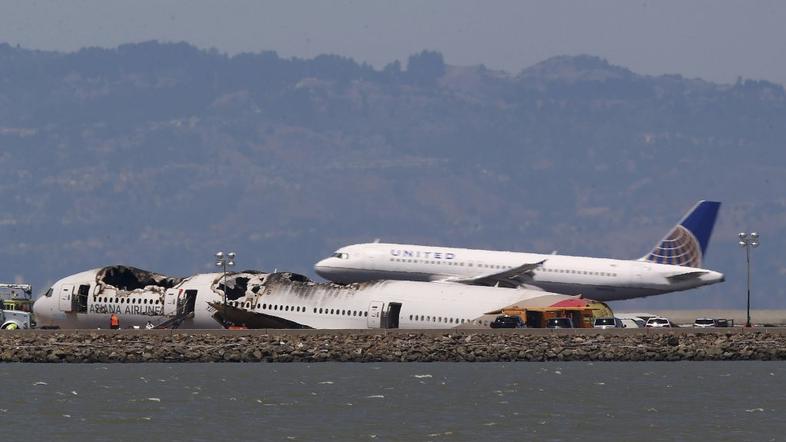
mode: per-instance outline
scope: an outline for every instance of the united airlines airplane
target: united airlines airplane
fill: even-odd
[[[403,244],[373,243],[351,245],[340,249],[315,265],[315,271],[321,276],[336,283],[349,283],[385,279],[447,282],[506,287],[522,287],[572,295],[580,295],[600,301],[629,299],[691,289],[724,281],[724,274],[701,268],[720,205],[719,201],[700,201],[684,217],[649,253],[637,260],[623,260],[615,259],[466,249]]]
[[[185,278],[176,278],[125,266],[110,266],[79,273],[59,280],[34,303],[34,312],[39,326],[75,329],[109,328],[111,315],[117,315],[121,328],[153,326],[160,328],[217,329],[231,324],[252,328],[374,329],[381,328],[439,329],[458,328],[486,328],[503,309],[518,308],[591,308],[606,307],[594,301],[572,296],[525,289],[505,290],[456,284],[437,284],[409,281],[381,281],[363,284],[341,285],[313,282],[304,276],[287,272],[267,273],[254,271],[200,274]]]

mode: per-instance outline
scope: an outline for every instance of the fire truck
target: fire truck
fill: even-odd
[[[35,327],[32,311],[33,300],[32,299],[32,287],[28,284],[20,284],[0,283],[0,330],[29,329]]]

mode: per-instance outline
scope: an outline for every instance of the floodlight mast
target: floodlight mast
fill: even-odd
[[[234,267],[235,263],[236,253],[234,252],[230,252],[226,254],[220,251],[215,254],[216,263],[215,261],[216,267],[221,267],[223,271],[223,302],[224,312],[226,312],[227,302],[227,267]]]
[[[746,250],[747,276],[747,318],[745,327],[751,327],[750,304],[750,287],[751,283],[750,260],[750,249],[758,247],[759,243],[759,235],[756,231],[749,234],[746,232],[741,232],[738,234],[739,240],[738,244]]]

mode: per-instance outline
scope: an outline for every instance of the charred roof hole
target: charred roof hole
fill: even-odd
[[[277,274],[282,279],[294,282],[308,283],[312,281],[306,276],[301,274],[288,272],[281,272]]]
[[[130,291],[141,289],[150,286],[158,286],[166,289],[171,288],[180,283],[184,279],[159,274],[136,268],[127,266],[110,266],[100,270],[97,276],[98,281],[121,290]]]
[[[228,300],[235,300],[245,296],[248,285],[249,278],[245,277],[238,276],[236,277],[229,277],[227,280],[226,289],[223,282],[218,283],[218,289],[224,292]]]

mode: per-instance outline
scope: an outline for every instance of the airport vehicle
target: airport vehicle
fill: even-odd
[[[28,284],[18,284],[0,283],[0,289],[7,291],[7,293],[0,292],[0,329],[4,330],[27,329],[36,326],[31,312],[32,302],[32,287]]]
[[[253,328],[307,328],[330,329],[405,328],[419,329],[486,328],[507,308],[545,307],[573,302],[578,298],[538,290],[516,289],[501,290],[489,287],[407,281],[383,281],[345,286],[328,283],[315,283],[304,276],[286,272],[266,273],[253,271],[200,274],[185,278],[175,278],[126,266],[111,266],[76,274],[57,281],[48,292],[35,301],[34,310],[39,323],[48,327],[75,328],[109,328],[111,314],[118,316],[121,328],[137,327],[144,328],[149,320],[157,328],[217,328],[228,327]]]
[[[693,327],[702,328],[716,327],[717,323],[715,319],[709,318],[698,318],[693,322]]]
[[[315,265],[315,272],[330,281],[343,284],[383,279],[449,282],[477,285],[532,288],[571,295],[581,295],[601,301],[628,299],[690,289],[724,281],[724,277],[721,273],[701,268],[720,205],[719,201],[699,201],[675,227],[643,257],[637,260],[625,260],[601,258],[467,249],[404,244],[378,243],[355,244],[341,248]]]
[[[622,321],[620,319],[613,317],[606,317],[602,318],[596,318],[593,323],[594,328],[604,329],[619,328],[624,328]]]
[[[613,315],[611,309],[605,304],[601,302],[576,297],[546,307],[534,306],[523,308],[519,307],[502,309],[501,313],[508,316],[518,316],[525,323],[528,328],[546,328],[550,319],[567,317],[571,319],[573,326],[579,328],[593,328],[594,318],[605,317]]]
[[[646,322],[642,320],[637,318],[617,318],[621,321],[623,328],[644,328]]]
[[[648,319],[645,325],[646,328],[671,328],[672,326],[671,322],[668,319],[660,317],[654,317],[649,319]]]
[[[566,317],[562,317],[558,318],[552,318],[547,321],[546,328],[574,328],[573,323],[570,318]]]
[[[500,315],[491,323],[490,328],[526,328],[524,321],[517,315],[512,316],[508,315]]]

